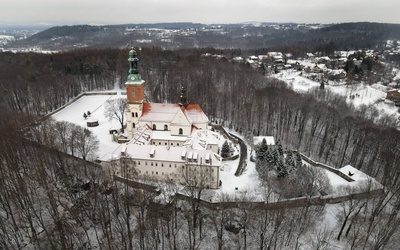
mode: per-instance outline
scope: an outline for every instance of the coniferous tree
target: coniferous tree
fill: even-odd
[[[283,147],[280,140],[277,141],[277,146],[276,144],[279,156],[281,156],[282,158],[283,154]]]
[[[275,158],[273,154],[272,150],[268,150],[266,153],[266,161],[270,167],[271,166],[274,164],[274,160]]]
[[[230,156],[230,147],[228,143],[228,141],[225,141],[223,145],[222,146],[221,153],[221,157],[225,158]]]
[[[288,151],[287,156],[286,154],[285,160],[286,164],[293,167],[295,166],[295,161],[294,163],[293,155],[292,151]]]
[[[301,165],[302,167],[302,159],[300,153],[297,151],[295,154],[295,159],[296,157],[295,161],[296,159],[296,164],[295,164],[298,169]]]
[[[268,146],[266,142],[265,137],[262,141],[262,142],[257,151],[257,160],[261,161],[265,161],[266,159],[267,152],[268,150]]]
[[[86,118],[87,120],[88,115],[84,112],[83,116],[85,120]]]
[[[274,148],[271,153],[273,158],[272,163],[274,166],[278,165],[278,163],[281,157],[279,153],[279,151],[277,147],[274,147]]]
[[[280,178],[286,177],[288,174],[288,166],[284,163],[282,159],[280,159],[278,160],[277,169],[278,173],[277,177]]]

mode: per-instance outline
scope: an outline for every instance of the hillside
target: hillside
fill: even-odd
[[[327,25],[283,23],[267,23],[255,24],[251,23],[241,24],[223,24],[209,25],[194,23],[171,23],[115,25],[101,26],[80,25],[68,26],[58,26],[50,28],[25,39],[10,42],[5,48],[34,48],[38,50],[65,50],[82,47],[125,47],[131,44],[138,46],[158,46],[169,49],[200,47],[255,49],[263,48],[268,49],[287,47],[294,47],[302,51],[320,51],[336,49],[351,49],[372,48],[381,49],[384,45],[384,41],[390,39],[400,39],[400,24],[371,23],[359,22],[361,23],[347,23]]]

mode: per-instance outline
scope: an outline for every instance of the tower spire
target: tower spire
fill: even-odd
[[[130,51],[129,52],[129,56],[128,60],[130,68],[128,72],[129,73],[128,77],[128,81],[141,81],[141,77],[138,70],[138,63],[139,59],[137,58],[137,54],[133,47],[132,47]]]

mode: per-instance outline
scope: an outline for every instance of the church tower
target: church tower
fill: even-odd
[[[127,120],[127,127],[128,139],[131,139],[136,131],[139,119],[142,113],[143,104],[144,100],[144,85],[145,81],[141,79],[141,75],[139,74],[138,67],[138,60],[136,51],[132,48],[129,52],[129,56],[128,61],[130,66],[129,73],[127,80],[125,84],[126,85],[127,103],[127,112],[126,116]]]

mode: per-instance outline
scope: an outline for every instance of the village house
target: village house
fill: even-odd
[[[386,99],[396,102],[400,102],[400,90],[398,89],[392,89],[394,90],[389,90],[387,93]]]
[[[328,79],[331,80],[336,80],[345,79],[347,75],[345,70],[343,69],[340,69],[336,70],[330,70],[328,73]]]

